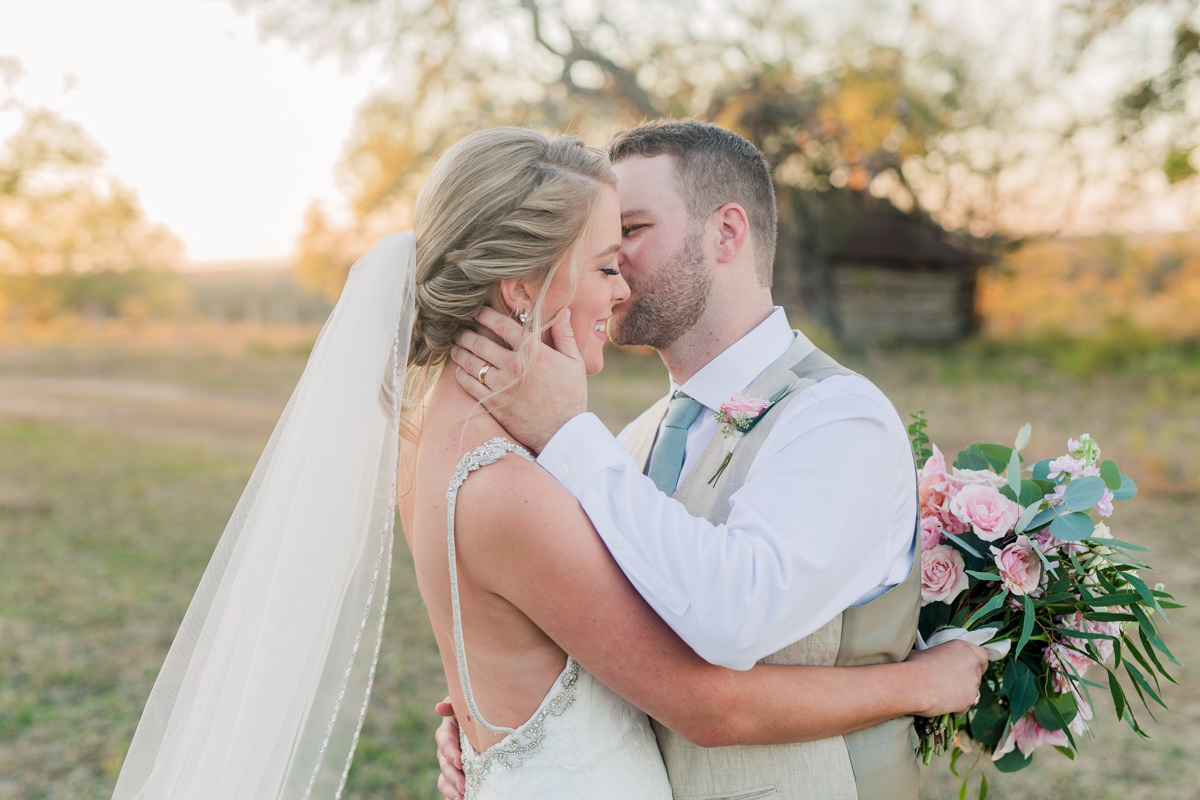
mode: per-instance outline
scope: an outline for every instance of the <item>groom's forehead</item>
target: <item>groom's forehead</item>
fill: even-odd
[[[650,213],[681,201],[678,191],[672,160],[669,156],[658,156],[651,158],[632,156],[617,162],[613,166],[618,178],[617,189],[623,218]]]

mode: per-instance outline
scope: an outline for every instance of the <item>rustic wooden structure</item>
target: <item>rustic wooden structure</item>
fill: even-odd
[[[889,212],[867,212],[853,226],[842,244],[828,255],[836,333],[843,341],[856,343],[903,342],[947,342],[964,338],[976,328],[975,302],[977,269],[970,256],[945,241],[944,233],[932,223]]]
[[[804,193],[785,189],[780,196],[780,236],[776,272],[776,299],[816,320],[844,343],[865,344],[904,342],[940,343],[961,339],[972,333],[977,327],[976,294],[978,262],[968,251],[951,243],[949,234],[925,216],[905,214],[884,202],[849,193]]]

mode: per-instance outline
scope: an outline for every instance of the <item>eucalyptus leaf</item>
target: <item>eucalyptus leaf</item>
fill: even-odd
[[[1031,756],[1026,756],[1018,749],[1014,749],[993,763],[997,770],[1001,772],[1008,773],[1016,772],[1028,766],[1032,760]]]
[[[1124,691],[1116,677],[1114,672],[1108,671],[1109,685],[1109,689],[1114,702],[1115,712],[1118,719],[1124,718],[1127,702]]]
[[[1159,610],[1158,603],[1151,590],[1145,582],[1139,577],[1131,572],[1123,572],[1122,574],[1125,579],[1138,593],[1148,606],[1155,610]]]
[[[1101,465],[1100,470],[1100,476],[1103,480],[1107,488],[1115,492],[1120,488],[1122,481],[1120,470],[1115,462],[1110,459],[1106,459]]]
[[[1004,471],[1009,465],[1013,450],[1003,445],[991,443],[977,443],[971,446],[982,454],[991,469],[998,474]]]
[[[1176,684],[1177,682],[1164,667],[1155,652],[1156,647],[1152,645],[1144,629],[1139,628],[1139,638],[1141,639],[1145,653],[1153,662],[1158,672],[1169,681]]]
[[[1032,599],[1027,595],[1023,595],[1023,601],[1024,613],[1021,634],[1012,657],[1016,659],[1019,655],[1029,640],[1034,626],[1035,614]]]
[[[965,573],[980,580],[993,582],[1001,580],[1001,575],[997,572],[984,572],[972,570],[966,570]]]
[[[1053,491],[1052,487],[1048,489],[1036,481],[1030,480],[1023,480],[1017,500],[1022,507],[1028,507],[1032,505],[1039,505],[1047,491]]]
[[[1068,510],[1078,512],[1091,510],[1101,500],[1106,489],[1103,479],[1095,476],[1076,478],[1068,484],[1063,496],[1063,504]]]
[[[1003,675],[1003,689],[1005,694],[1009,699],[1009,718],[1014,724],[1031,709],[1037,701],[1038,693],[1032,671],[1014,656],[1006,668]]]
[[[1131,550],[1135,551],[1148,552],[1148,548],[1120,540],[1116,539],[1098,539],[1097,542],[1124,550]]]
[[[1020,465],[1021,461],[1019,451],[1014,448],[1011,453],[1007,471],[1008,485],[1012,490],[1015,496],[1015,499],[1019,499],[1022,488],[1022,481]]]
[[[1039,514],[1043,512],[1039,503],[1029,505],[1025,507],[1015,526],[1015,532],[1018,534],[1024,533],[1029,527],[1031,523]],[[1052,517],[1054,512],[1050,512]],[[1044,510],[1049,512],[1049,509]]]
[[[944,536],[964,550],[978,558],[985,558],[980,551],[968,543],[960,536],[943,531]]]
[[[1126,650],[1142,667],[1153,681],[1155,691],[1161,692],[1161,684],[1157,677],[1156,671],[1149,660],[1127,635],[1125,639],[1126,645]]]
[[[1023,531],[1016,531],[1021,532],[1030,533],[1039,529],[1052,522],[1060,516],[1055,508],[1051,507],[1042,509],[1028,524],[1027,528]]]
[[[1091,607],[1106,607],[1135,604],[1140,600],[1140,596],[1136,592],[1128,591],[1126,592],[1117,592],[1094,598],[1080,600],[1085,604]]]
[[[1005,710],[985,682],[980,691],[980,701],[974,706],[974,710],[969,719],[968,726],[969,732],[972,738],[984,745],[993,748],[998,747],[1002,737],[1006,732],[1008,721],[1008,716]]]
[[[1102,622],[1112,622],[1116,621],[1123,622],[1134,622],[1138,620],[1131,614],[1125,613],[1103,612],[1084,612],[1084,618],[1090,620]]]
[[[1078,714],[1077,704],[1072,693],[1068,692],[1060,695],[1052,695],[1044,698],[1037,703],[1034,710],[1036,719],[1041,726],[1049,730],[1065,730]]]
[[[1052,459],[1042,459],[1034,464],[1032,471],[1032,476],[1035,480],[1044,481],[1049,480],[1049,472]]]
[[[1132,663],[1127,661],[1123,664],[1126,670],[1134,680],[1135,684],[1147,693],[1164,709],[1167,707],[1142,674]],[[1146,708],[1149,710],[1148,703]]]
[[[1008,594],[1008,590],[1003,590],[987,601],[984,606],[974,612],[962,626],[969,630],[973,628],[973,624],[1000,608],[1007,598]]]
[[[1066,637],[1084,639],[1092,639],[1090,640],[1101,639],[1115,641],[1116,637],[1109,634],[1103,634],[1090,631],[1082,631],[1061,627],[1055,629],[1061,634]]]
[[[978,448],[978,442],[971,445],[967,448],[959,452],[953,465],[961,469],[980,470],[986,470],[992,468],[988,460]]]
[[[1064,515],[1057,513],[1050,525],[1050,531],[1055,537],[1067,541],[1078,541],[1086,538],[1094,532],[1095,525],[1087,514],[1075,512]]]
[[[1165,655],[1177,666],[1181,666],[1172,654],[1161,637],[1153,623],[1142,609],[1136,605],[1131,605],[1130,608],[1133,614],[1137,617],[1140,629],[1145,636],[1149,639],[1153,646]]]
[[[1122,481],[1119,489],[1114,490],[1114,500],[1123,501],[1131,499],[1137,494],[1138,488],[1133,479],[1122,473],[1121,477]]]

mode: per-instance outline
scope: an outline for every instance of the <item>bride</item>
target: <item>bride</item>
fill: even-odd
[[[461,726],[469,796],[671,797],[662,763],[645,713],[703,745],[771,743],[827,737],[912,713],[930,716],[970,706],[984,665],[982,651],[961,641],[923,652],[903,663],[851,668],[762,666],[736,673],[701,661],[644,603],[618,570],[577,503],[459,386],[445,366],[455,338],[486,304],[521,319],[532,342],[560,315],[568,315],[589,373],[600,371],[607,319],[629,290],[617,267],[621,219],[608,161],[573,138],[502,127],[470,135],[442,156],[417,196],[413,234],[390,234],[355,264],[336,308],[213,556],[147,703],[113,798],[299,798],[340,796],[366,709],[382,628],[397,504]]]

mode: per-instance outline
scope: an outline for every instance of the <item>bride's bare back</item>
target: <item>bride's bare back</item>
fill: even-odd
[[[537,514],[536,484],[547,478],[536,464],[514,454],[474,472],[458,493],[455,524],[458,582],[464,641],[472,690],[479,712],[492,725],[515,728],[532,715],[564,667],[566,654],[522,612],[498,592],[495,549],[519,547],[519,538],[508,534],[527,520],[508,514],[499,519],[497,498],[510,499],[522,486],[531,491],[522,504],[529,514]],[[420,591],[429,613],[454,706],[470,742],[480,752],[502,738],[470,719],[459,679],[452,624],[447,537],[447,490],[461,457],[492,438],[505,436],[504,430],[448,377],[442,376],[429,394],[418,443],[402,443],[399,512],[407,542],[413,555]]]

